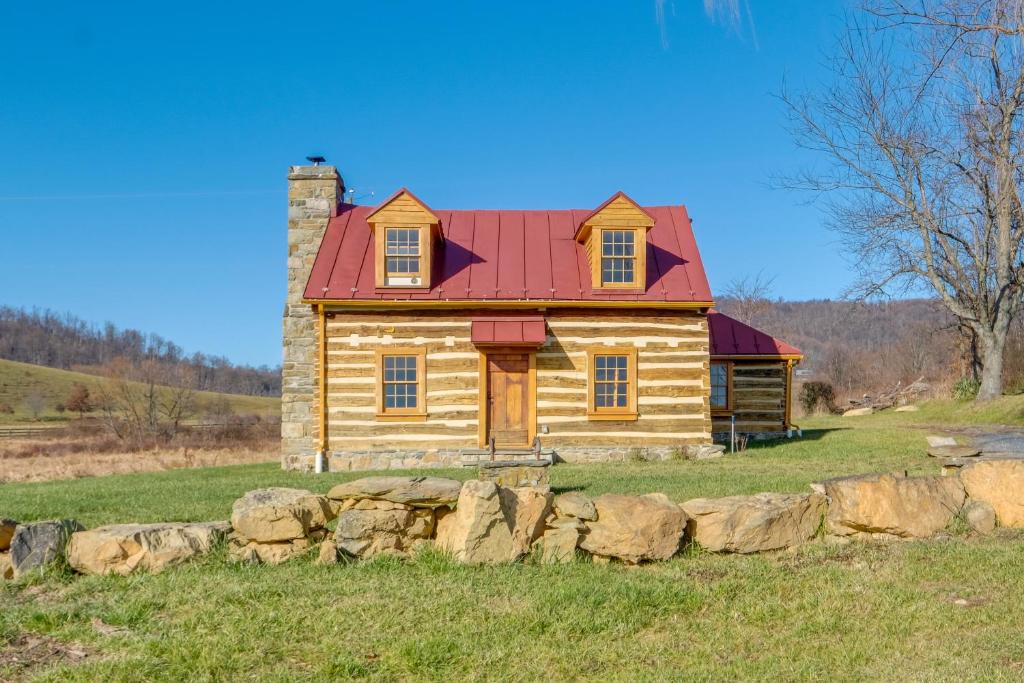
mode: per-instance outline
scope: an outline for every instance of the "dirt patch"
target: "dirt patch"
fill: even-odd
[[[690,568],[685,571],[686,576],[697,583],[713,583],[722,579],[728,576],[728,572],[722,569],[707,567],[700,567],[698,568]]]
[[[978,607],[988,604],[990,600],[984,597],[963,595],[957,592],[950,592],[943,596],[944,600],[959,607],[968,608]]]
[[[22,634],[0,648],[0,676],[5,680],[15,680],[26,679],[30,675],[49,667],[66,664],[79,664],[94,654],[77,643],[63,643],[48,636],[29,634]]]
[[[17,605],[31,603],[38,605],[54,604],[60,602],[64,599],[64,587],[52,586],[45,584],[38,584],[25,587],[24,589],[4,595],[3,599],[8,601],[12,605]],[[5,605],[9,603],[1,603]]]

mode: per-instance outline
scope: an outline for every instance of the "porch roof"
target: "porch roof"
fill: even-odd
[[[536,314],[535,316],[514,316],[480,317],[473,319],[471,325],[471,339],[474,344],[497,346],[539,346],[544,343],[546,336],[544,317]]]

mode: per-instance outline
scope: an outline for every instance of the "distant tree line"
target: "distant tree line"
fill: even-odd
[[[801,368],[809,373],[809,379],[830,383],[839,397],[848,398],[891,387],[900,381],[905,385],[921,378],[932,384],[948,387],[965,378],[980,384],[968,335],[964,334],[956,319],[939,301],[926,299],[867,302],[820,300],[789,302],[761,297],[759,305],[750,303],[756,296],[734,296],[741,291],[731,286],[728,296],[717,299],[718,310],[743,320],[800,348],[806,356]],[[1005,350],[1004,370],[1006,393],[1024,393],[1024,321],[1017,320],[1011,327]]]
[[[132,329],[121,329],[108,322],[99,327],[70,314],[62,314],[47,310],[27,310],[0,306],[0,358],[62,369],[109,376],[112,368],[145,364],[163,366],[166,371],[161,375],[170,380],[179,377],[188,379],[189,389],[257,396],[279,396],[281,392],[281,375],[279,367],[235,365],[225,358],[198,353],[186,354],[182,348],[158,335],[145,333]]]

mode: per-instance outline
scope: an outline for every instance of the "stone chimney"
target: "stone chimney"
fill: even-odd
[[[335,167],[324,165],[290,167],[288,178],[288,282],[283,325],[282,403],[281,407],[282,465],[284,469],[312,469],[318,446],[319,417],[317,412],[318,348],[317,316],[311,305],[301,303],[304,291],[315,258],[329,221],[337,212],[337,208],[344,196],[344,182]]]

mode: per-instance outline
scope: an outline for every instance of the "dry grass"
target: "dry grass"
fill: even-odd
[[[32,482],[181,469],[271,462],[280,458],[279,441],[276,435],[241,440],[233,445],[216,444],[204,445],[164,445],[135,452],[107,436],[77,436],[35,437],[23,439],[7,439],[0,441],[0,483]]]

